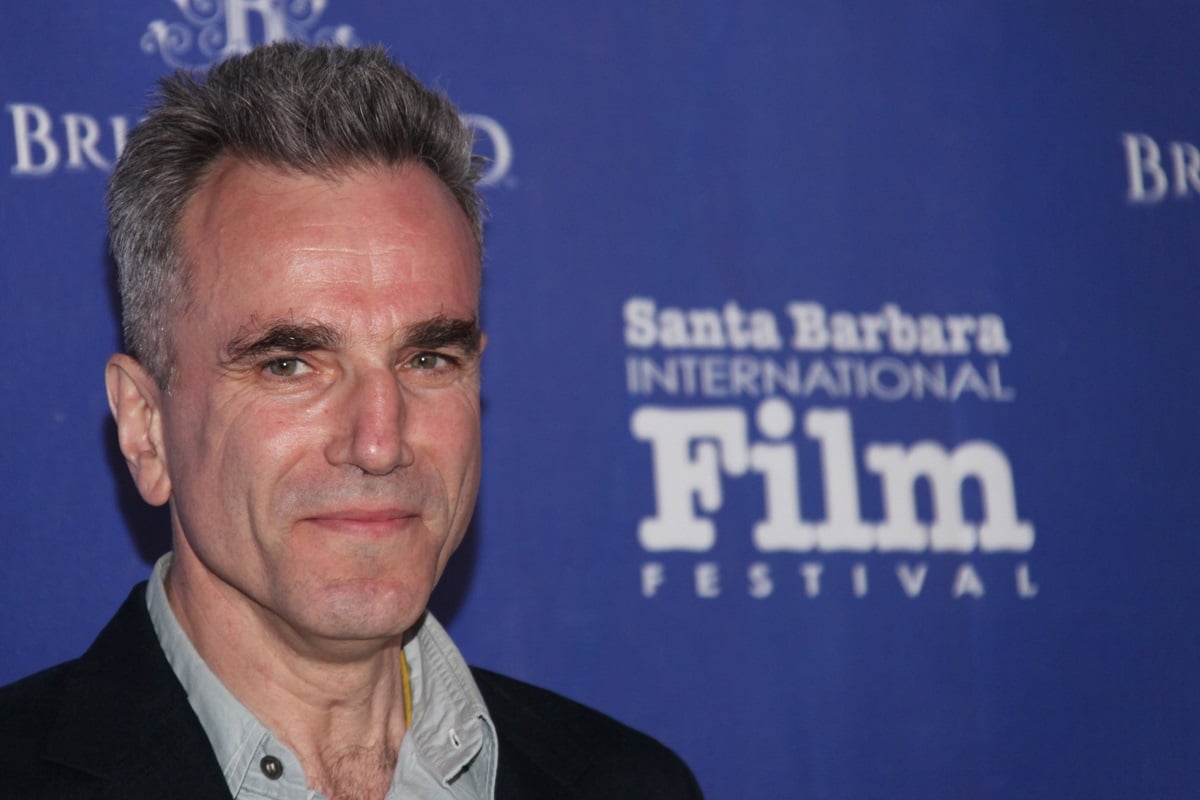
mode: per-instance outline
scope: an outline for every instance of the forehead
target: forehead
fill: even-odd
[[[267,315],[303,311],[287,304],[371,304],[403,294],[407,305],[440,306],[433,311],[453,315],[473,315],[478,304],[479,264],[470,224],[449,190],[423,165],[411,163],[395,167],[363,167],[331,177],[292,173],[235,159],[219,161],[184,209],[180,230],[189,277],[192,312],[214,314],[225,311]]]

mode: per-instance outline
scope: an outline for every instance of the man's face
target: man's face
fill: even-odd
[[[357,170],[337,180],[292,175],[228,159],[219,166],[186,208],[181,228],[192,279],[189,307],[173,321],[176,369],[170,391],[162,397],[163,454],[171,490],[176,559],[187,597],[243,608],[304,637],[346,640],[395,636],[415,623],[448,559],[463,537],[475,503],[480,467],[478,261],[471,229],[449,191],[423,165]]]

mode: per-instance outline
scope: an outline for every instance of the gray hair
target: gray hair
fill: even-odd
[[[125,347],[165,389],[173,371],[170,319],[187,301],[190,281],[179,230],[183,210],[219,157],[228,156],[271,167],[332,178],[358,167],[418,162],[428,167],[449,189],[465,213],[481,255],[483,205],[476,187],[482,160],[472,153],[473,135],[448,99],[424,86],[414,75],[393,62],[381,48],[310,47],[290,41],[262,47],[219,63],[204,74],[181,71],[161,80],[156,105],[131,133],[109,183],[107,196],[110,246],[117,265]]]

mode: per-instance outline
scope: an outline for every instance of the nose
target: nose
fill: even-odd
[[[380,368],[360,373],[350,384],[344,403],[333,412],[342,417],[339,434],[330,444],[329,461],[335,464],[350,464],[369,474],[386,475],[413,462],[413,452],[405,437],[406,403],[402,388],[391,370]]]

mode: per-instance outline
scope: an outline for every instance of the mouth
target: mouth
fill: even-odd
[[[420,515],[415,512],[396,509],[366,510],[353,509],[319,513],[307,518],[303,521],[334,533],[353,536],[382,537],[397,535],[410,529],[420,521]]]

